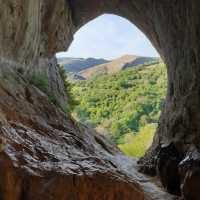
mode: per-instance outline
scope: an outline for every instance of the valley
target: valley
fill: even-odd
[[[147,58],[140,59],[141,62],[137,61],[138,57],[133,61],[133,56],[124,56],[109,63],[91,67],[78,73],[86,74],[86,71],[93,72],[82,80],[72,81],[72,94],[78,103],[73,110],[73,115],[77,120],[86,125],[95,129],[106,137],[112,142],[118,145],[119,148],[126,154],[130,156],[139,157],[143,156],[148,147],[151,145],[158,122],[161,110],[164,104],[167,82],[165,65],[161,62],[155,59],[150,60]],[[108,66],[107,73],[96,73],[105,69],[105,65]],[[153,63],[157,61],[157,65]],[[122,66],[130,66],[126,68]]]

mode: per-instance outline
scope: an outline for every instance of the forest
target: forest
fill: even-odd
[[[151,65],[140,65],[136,67],[125,70],[123,70],[111,75],[107,75],[95,76],[88,80],[73,82],[72,89],[72,94],[78,104],[74,107],[73,112],[74,118],[87,125],[94,128],[106,137],[112,142],[116,143],[121,150],[126,154],[130,156],[141,157],[152,142],[153,137],[157,126],[162,107],[164,106],[166,89],[167,85],[166,66],[162,63]]]

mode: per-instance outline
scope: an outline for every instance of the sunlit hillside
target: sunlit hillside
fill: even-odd
[[[73,93],[75,97],[80,103],[74,110],[74,116],[83,123],[96,128],[106,135],[122,149],[127,154],[133,156],[141,156],[151,143],[164,102],[167,82],[166,79],[166,71],[164,63],[147,66],[140,66],[115,73],[111,75],[105,75],[94,78],[90,80],[80,81],[74,84],[73,89]]]

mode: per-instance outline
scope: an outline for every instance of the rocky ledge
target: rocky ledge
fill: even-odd
[[[138,172],[137,167],[136,160],[124,156],[116,147],[109,143],[101,136],[94,131],[78,123],[61,111],[56,106],[49,102],[48,97],[37,88],[32,85],[28,82],[17,72],[16,72],[5,63],[0,66],[0,166],[0,199],[5,200],[83,200],[167,200],[171,200],[176,198],[161,190],[163,189],[150,178]]]

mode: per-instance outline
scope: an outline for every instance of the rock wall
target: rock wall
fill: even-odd
[[[67,98],[64,91],[64,87],[59,75],[56,61],[53,55],[57,52],[67,49],[73,37],[73,26],[71,18],[71,12],[68,5],[65,1],[47,1],[33,0],[29,1],[23,0],[9,1],[0,0],[0,22],[1,26],[0,35],[0,41],[1,45],[0,52],[0,61],[8,63],[19,70],[23,70],[26,75],[28,75],[29,79],[34,75],[38,76],[42,74],[45,74],[49,80],[49,93],[53,94],[58,102],[62,107],[66,107]]]
[[[30,82],[34,82],[36,78],[43,79],[47,79],[48,83],[48,86],[47,93],[53,97],[51,98],[55,98],[56,101],[59,105],[61,107],[64,109],[67,107],[68,101],[65,90],[63,81],[60,76],[59,69],[56,57],[52,57],[51,59],[45,58],[40,57],[38,61],[37,67],[32,67],[27,70],[25,67],[23,70],[23,74]],[[17,70],[19,71],[19,67]]]
[[[162,200],[171,200],[175,198],[167,193],[153,180],[137,171],[136,160],[126,157],[114,146],[93,130],[86,127],[76,122],[69,116],[62,112],[55,106],[49,102],[47,96],[28,82],[8,64],[2,63],[0,66],[0,163],[0,199],[5,200],[41,200],[46,199],[51,200],[86,200],[90,199],[101,200],[144,200],[142,199],[151,200],[155,199]]]
[[[68,5],[65,1],[61,0],[57,1],[49,0],[27,0],[17,0],[13,2],[12,0],[5,1],[1,0],[0,3],[1,4],[0,11],[1,14],[0,19],[1,28],[0,33],[0,39],[1,47],[0,51],[1,59],[9,60],[15,62],[19,63],[27,68],[28,66],[32,67],[38,64],[38,59],[40,56],[49,58],[53,57],[56,52],[67,49],[72,39],[73,35],[73,25],[71,17],[71,11]]]
[[[67,49],[72,40],[74,32],[90,20],[104,13],[111,13],[123,16],[128,19],[140,28],[147,36],[156,48],[167,65],[168,73],[168,89],[165,106],[162,113],[159,126],[152,146],[146,154],[144,158],[139,161],[141,171],[153,174],[158,174],[163,184],[170,193],[181,194],[186,200],[195,199],[199,200],[197,185],[199,177],[200,126],[199,124],[200,114],[199,94],[200,82],[198,77],[200,76],[199,64],[200,46],[199,40],[200,34],[199,28],[200,18],[200,2],[197,0],[168,1],[164,0],[157,1],[141,0],[126,0],[122,1],[118,0],[88,0],[87,2],[82,0],[18,0],[14,1],[10,0],[0,0],[0,62],[2,67],[6,66],[12,70],[19,67],[24,69],[28,73],[32,71],[40,72],[41,58],[47,60],[53,57],[56,52]],[[39,128],[34,124],[38,125],[38,118],[45,124],[46,120],[52,118],[44,110],[53,107],[45,103],[37,102],[38,105],[30,108],[38,110],[37,114],[32,115],[32,111],[27,107],[21,107],[23,100],[33,104],[29,89],[24,94],[22,87],[17,94],[13,91],[19,91],[12,85],[13,81],[20,78],[4,72],[2,78],[7,77],[14,77],[2,83],[2,95],[0,101],[5,100],[0,108],[3,121],[9,121],[6,134],[4,126],[1,131],[4,139],[9,136],[8,143],[13,149],[12,144],[17,148],[13,152],[22,152],[26,150],[32,155],[36,150],[29,150],[21,144],[21,139],[29,137],[29,134],[24,135],[21,126],[27,126],[24,132],[29,133],[29,128],[31,128],[33,138],[39,133],[48,140],[51,131],[39,123]],[[62,88],[59,77],[54,74],[57,69],[46,66],[45,70],[50,78],[52,84],[53,91],[58,90]],[[60,120],[60,113],[54,116],[52,126],[57,130],[63,130],[63,123],[67,128],[67,132],[72,123],[63,122],[62,125],[54,122]],[[4,199],[11,199],[15,197],[9,195],[9,189],[1,186],[2,193]],[[14,130],[18,139],[14,142],[9,134]],[[39,160],[45,156],[49,149],[40,154],[36,154]],[[18,199],[31,199],[31,196],[26,197],[23,191],[21,195]],[[14,178],[7,180],[5,177],[6,185],[13,184]],[[9,107],[8,97],[13,99],[20,104],[15,105],[12,100]],[[12,150],[8,149],[5,157],[12,157],[13,153],[9,154]],[[75,129],[73,134],[75,138],[81,131]],[[20,125],[19,132],[17,127],[11,123],[13,121]],[[43,93],[36,98],[43,102]],[[38,186],[32,185],[30,191],[35,191]],[[5,89],[5,84],[12,84],[11,88]],[[47,153],[48,158],[53,155],[57,152]],[[92,169],[92,164],[88,163],[86,168]],[[11,164],[14,163],[15,157],[12,159],[8,159]],[[73,163],[73,156],[69,157],[70,163]],[[32,138],[29,144],[35,146]],[[89,151],[87,144],[83,151]],[[122,196],[121,199],[131,199],[126,196]],[[35,168],[31,170],[32,176],[36,170]],[[7,158],[2,157],[2,162],[6,161]],[[20,158],[23,162],[18,165],[22,167],[24,160]],[[24,84],[21,80],[17,85]],[[16,108],[22,109],[16,113]],[[51,188],[49,182],[46,187]],[[116,199],[113,192],[112,199]],[[13,177],[8,173],[7,177]],[[59,199],[67,199],[64,196]],[[40,118],[46,113],[47,116]],[[50,168],[54,173],[55,169]],[[31,119],[26,117],[31,115]],[[90,138],[87,133],[86,138]],[[50,144],[55,144],[52,140]],[[77,198],[72,196],[72,200]],[[109,199],[107,195],[104,199]],[[88,144],[94,141],[90,140]],[[74,144],[70,143],[72,148]],[[61,153],[56,154],[59,157]],[[13,164],[12,169],[16,166]]]

